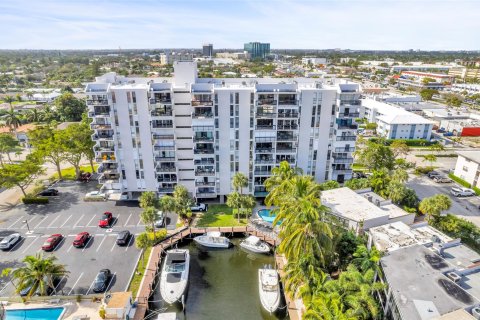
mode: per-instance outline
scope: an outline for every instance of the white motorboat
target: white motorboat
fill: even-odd
[[[212,231],[214,232],[208,232],[204,235],[198,236],[193,239],[196,243],[205,247],[216,248],[229,248],[231,244],[228,238],[221,236],[221,233],[217,231]]]
[[[270,248],[267,243],[261,240],[257,237],[252,235],[240,242],[240,246],[245,249],[252,252],[257,253],[261,253],[265,254],[270,252]]]
[[[263,269],[259,269],[259,290],[260,300],[262,305],[264,309],[271,313],[275,312],[278,308],[280,304],[280,289],[277,271],[271,268],[265,268]]]
[[[162,270],[160,281],[160,289],[161,295],[164,301],[170,304],[182,301],[182,296],[185,292],[188,284],[190,259],[189,250],[185,249],[174,249],[167,251],[164,264]]]

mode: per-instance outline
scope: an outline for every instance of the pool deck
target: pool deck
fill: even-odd
[[[58,304],[48,303],[9,303],[6,307],[5,305],[5,310],[16,309],[25,309],[48,308],[57,308],[62,307],[65,309],[62,317],[60,318],[63,320],[71,320],[79,316],[87,316],[91,320],[96,319],[100,319],[99,315],[99,311],[101,304],[100,302],[93,302],[89,300],[78,303],[73,300],[63,302],[63,304],[61,300]]]
[[[148,300],[152,293],[152,287],[160,268],[163,255],[165,251],[185,238],[189,239],[196,235],[214,231],[218,231],[225,234],[244,233],[257,236],[262,240],[274,246],[279,245],[279,239],[272,233],[268,233],[254,225],[250,224],[246,226],[228,227],[182,228],[152,248],[145,272],[137,294],[137,300],[138,304],[134,319],[135,320],[143,320],[148,310]],[[294,319],[302,319],[300,318],[291,318]]]

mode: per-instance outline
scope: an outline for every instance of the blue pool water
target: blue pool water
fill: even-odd
[[[31,320],[29,319],[36,320],[58,320],[64,311],[64,307],[58,307],[54,308],[49,308],[27,309],[22,309],[6,310],[6,320]]]
[[[257,213],[260,218],[265,221],[271,223],[275,220],[276,216],[277,215],[270,215],[271,210],[269,209],[261,209],[260,211],[259,209]]]

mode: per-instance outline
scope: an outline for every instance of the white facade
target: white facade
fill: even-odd
[[[364,99],[362,102],[362,116],[367,119],[368,122],[377,123],[377,133],[388,139],[430,139],[434,122],[431,121],[411,112],[406,111],[404,108],[391,105],[371,99]]]
[[[156,191],[160,194],[171,193],[177,184],[185,185],[195,198],[214,198],[231,193],[231,178],[238,170],[249,177],[248,192],[256,196],[266,196],[263,183],[270,174],[271,169],[283,161],[302,168],[305,174],[313,175],[317,181],[334,180],[341,182],[351,178],[352,153],[355,147],[357,125],[354,120],[358,116],[360,85],[344,83],[326,87],[317,79],[300,78],[296,79],[219,79],[197,78],[196,62],[184,61],[174,63],[175,74],[173,78],[126,78],[110,73],[98,78],[86,87],[87,101],[94,134],[96,157],[99,163],[100,181],[112,193],[122,193],[134,199],[142,191]]]
[[[159,55],[160,61],[160,63],[164,65],[171,64],[172,64],[177,61],[189,61],[193,59],[193,54],[189,53],[179,52],[167,52]]]
[[[327,65],[328,63],[328,62],[327,58],[309,57],[303,57],[302,60],[302,64],[305,65],[310,65],[308,64],[314,65],[318,65],[322,64],[323,65]]]
[[[463,151],[457,152],[458,156],[454,172],[454,175],[468,182],[474,187],[480,187],[480,183],[479,179],[480,173],[480,151]]]

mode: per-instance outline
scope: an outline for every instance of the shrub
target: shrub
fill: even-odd
[[[471,222],[464,219],[451,214],[447,214],[446,216],[441,216],[437,219],[432,221],[433,226],[453,238],[460,238],[462,243],[466,244],[474,250],[480,253],[480,228]]]
[[[21,199],[24,204],[45,204],[49,203],[49,199],[48,198],[40,197],[25,197]]]
[[[405,141],[406,145],[410,147],[416,147],[425,146],[425,147],[437,144],[439,143],[436,141],[430,141],[423,139],[388,139],[384,141],[387,146],[388,146],[392,144],[395,140],[401,140]],[[370,141],[376,142],[380,139],[376,138],[371,138]]]
[[[106,317],[106,312],[103,306],[99,309],[99,315],[101,319],[105,319]]]
[[[425,167],[420,166],[415,168],[415,174],[419,175],[422,174],[427,174],[429,172],[434,170],[436,168],[432,166],[423,166]]]

